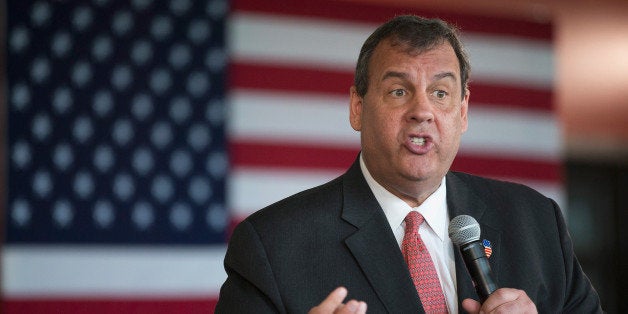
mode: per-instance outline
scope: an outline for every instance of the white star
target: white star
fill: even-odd
[[[44,114],[38,114],[33,118],[32,123],[32,132],[35,138],[41,141],[47,140],[52,131],[52,124],[48,115]]]
[[[69,166],[74,162],[74,156],[72,151],[72,147],[66,143],[59,143],[55,148],[53,152],[53,161],[56,168],[62,171],[67,170]]]
[[[188,120],[192,114],[192,107],[189,100],[185,97],[180,96],[172,99],[170,107],[170,111],[169,114],[173,121],[178,124],[181,124]]]
[[[156,147],[160,149],[164,149],[168,145],[171,143],[173,137],[173,133],[172,129],[168,123],[161,121],[163,122],[157,122],[153,127],[150,135],[151,141]]]
[[[13,28],[11,32],[9,43],[10,48],[15,52],[20,52],[24,50],[30,43],[30,35],[29,31],[26,27],[22,26],[18,26]]]
[[[132,123],[128,119],[119,119],[114,123],[112,135],[114,140],[119,146],[123,146],[129,143],[132,139],[134,135],[134,131]]]
[[[73,14],[72,23],[77,31],[84,31],[91,25],[93,18],[91,8],[83,6],[82,7],[76,8]]]
[[[59,200],[54,204],[53,209],[53,214],[52,212],[53,219],[58,226],[62,228],[68,228],[72,223],[74,216],[73,208],[70,203],[66,200]]]
[[[51,45],[51,49],[56,57],[65,57],[72,48],[72,38],[68,33],[64,31],[60,31],[55,34],[52,39]]]
[[[176,176],[180,177],[184,177],[188,175],[193,166],[193,161],[188,151],[182,150],[177,150],[172,153],[170,160],[170,169]]]
[[[187,36],[193,43],[198,45],[204,43],[209,37],[211,33],[211,28],[209,24],[204,20],[200,19],[196,19],[190,23],[188,30]]]
[[[140,147],[134,151],[132,158],[132,165],[136,172],[141,175],[144,176],[148,174],[148,172],[152,170],[154,163],[153,155],[149,149],[145,147]]]
[[[150,31],[152,35],[157,41],[161,41],[165,39],[171,35],[173,27],[171,19],[166,16],[158,16],[153,19]]]
[[[227,212],[223,206],[219,204],[212,204],[209,208],[206,213],[206,223],[212,230],[216,232],[220,232],[224,231],[227,225],[228,221],[228,217]]]
[[[132,220],[135,224],[140,230],[145,230],[149,228],[152,224],[154,220],[154,215],[152,206],[148,203],[143,201],[135,204],[133,208],[132,215]]]
[[[92,177],[90,173],[86,171],[81,171],[76,174],[74,181],[73,187],[74,191],[78,197],[82,199],[86,199],[92,195],[95,188],[95,184]]]
[[[205,73],[197,71],[190,74],[187,79],[186,88],[187,92],[191,95],[198,98],[206,94],[210,87],[211,83],[209,79]]]
[[[133,17],[128,11],[120,11],[116,12],[113,18],[112,27],[113,31],[119,36],[123,36],[127,34],[133,27],[134,22]]]
[[[92,107],[95,112],[100,118],[104,118],[112,112],[113,106],[113,98],[109,90],[99,90],[94,96]]]
[[[110,202],[104,200],[100,200],[94,205],[93,218],[98,227],[105,229],[110,228],[115,218],[115,215],[113,207]]]
[[[34,175],[33,182],[33,190],[40,198],[44,198],[48,197],[51,191],[53,186],[52,181],[50,174],[46,171],[39,171]]]
[[[23,168],[27,166],[31,161],[32,157],[30,145],[21,139],[14,144],[12,151],[12,159],[14,164],[19,168]]]
[[[193,201],[197,204],[200,205],[204,203],[211,197],[212,193],[212,187],[210,182],[206,179],[200,176],[194,176],[190,182],[188,189],[188,194]]]
[[[94,154],[93,161],[96,168],[100,171],[104,173],[109,171],[113,165],[115,157],[111,147],[105,145],[101,145],[95,148]]]
[[[124,201],[128,200],[134,195],[135,191],[135,185],[132,177],[126,173],[122,173],[117,175],[114,179],[113,186],[113,192],[120,200]]]
[[[172,225],[177,229],[181,231],[187,229],[192,223],[193,219],[190,207],[184,203],[176,203],[172,207],[169,218]]]
[[[151,192],[153,197],[161,203],[165,203],[167,201],[171,199],[174,193],[174,186],[171,179],[164,175],[158,175],[153,181],[151,188]]]
[[[229,161],[227,156],[225,152],[212,152],[207,159],[206,166],[206,170],[211,174],[213,178],[217,179],[217,180],[225,177],[229,168]]]
[[[65,86],[63,86],[56,89],[53,95],[52,104],[54,109],[57,113],[62,114],[66,113],[72,107],[73,103],[73,96],[70,89]]]
[[[210,143],[212,139],[210,130],[206,126],[202,124],[195,124],[190,127],[187,138],[188,143],[192,148],[198,152],[206,148]]]
[[[32,211],[30,205],[26,200],[20,199],[16,199],[13,204],[11,213],[11,217],[18,227],[23,227],[29,224],[31,220],[32,215]]]

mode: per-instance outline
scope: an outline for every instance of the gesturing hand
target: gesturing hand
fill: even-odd
[[[523,290],[508,288],[500,288],[491,294],[486,301],[482,304],[472,299],[466,299],[462,302],[462,306],[467,312],[472,314],[481,313],[537,313],[536,306]]]
[[[328,295],[326,299],[322,301],[319,305],[313,308],[309,312],[309,314],[326,314],[330,313],[339,314],[366,314],[367,306],[365,302],[355,300],[351,300],[345,303],[343,301],[348,293],[347,289],[343,287],[338,287]]]

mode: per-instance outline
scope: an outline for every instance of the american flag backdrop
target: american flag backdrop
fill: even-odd
[[[563,204],[560,127],[553,106],[554,61],[551,24],[345,1],[152,0],[33,1],[7,1],[6,57],[7,75],[6,203],[3,208],[5,236],[1,254],[3,313],[211,313],[225,276],[222,264],[230,227],[252,212],[293,193],[328,181],[343,172],[357,156],[360,136],[348,124],[348,94],[360,45],[378,24],[395,15],[409,13],[442,18],[460,26],[471,58],[472,72],[469,131],[463,136],[460,152],[453,166],[456,170],[525,183]]]

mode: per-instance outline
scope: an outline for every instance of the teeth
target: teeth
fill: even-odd
[[[425,144],[425,138],[421,137],[412,137],[411,140],[412,143],[415,144],[419,145],[421,146]]]

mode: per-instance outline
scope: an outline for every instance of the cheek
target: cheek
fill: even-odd
[[[398,116],[393,113],[389,112],[380,113],[377,119],[378,119],[376,123],[378,127],[377,126],[376,132],[384,137],[386,141],[391,141],[398,134],[401,127],[401,123]]]
[[[444,122],[440,124],[440,133],[442,137],[442,141],[453,144],[460,141],[461,135],[466,129],[467,124],[465,120],[461,119],[459,112],[443,115],[441,121]]]
[[[372,102],[370,107],[363,106],[362,132],[366,132],[370,133],[369,135],[376,138],[375,140],[380,142],[385,141],[392,144],[402,127],[403,121],[403,111],[398,109],[392,108],[380,100],[379,102]]]

